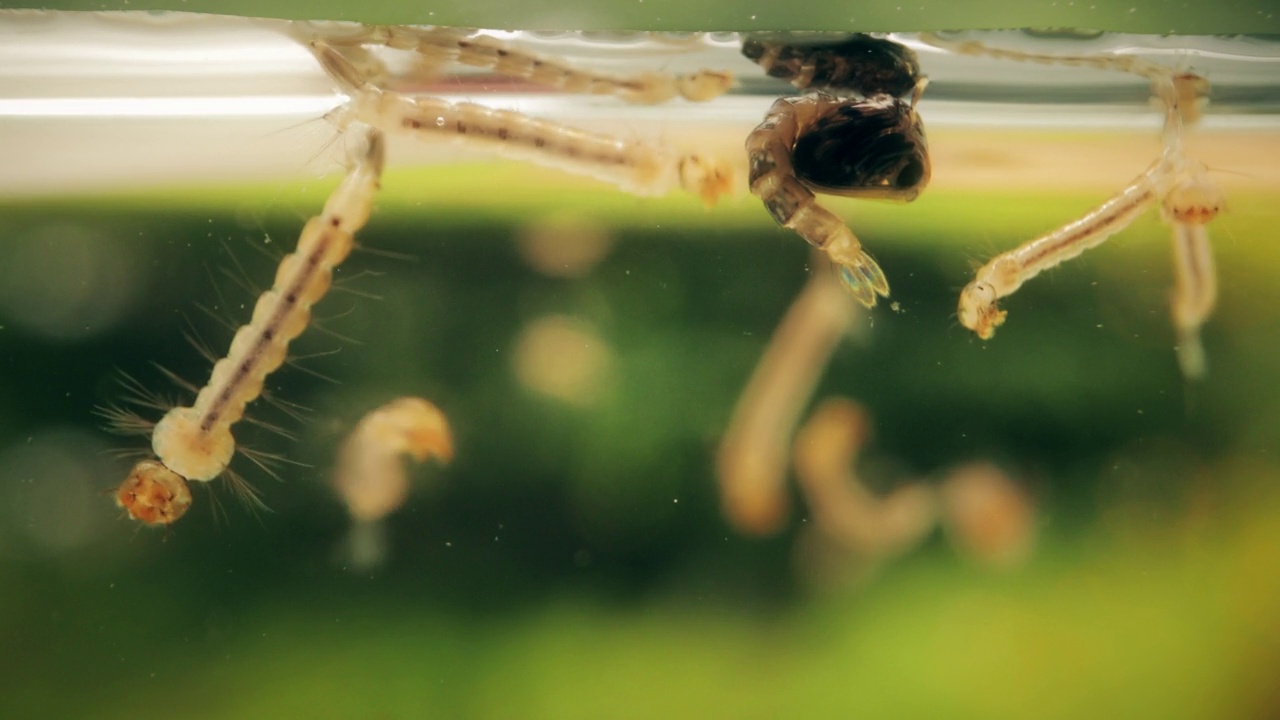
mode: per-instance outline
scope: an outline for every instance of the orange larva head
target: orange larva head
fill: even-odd
[[[116,491],[116,502],[133,518],[149,525],[166,525],[179,520],[191,505],[192,497],[186,481],[156,460],[143,460],[136,464],[129,475]]]

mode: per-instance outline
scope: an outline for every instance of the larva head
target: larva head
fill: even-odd
[[[192,498],[189,487],[183,478],[155,460],[143,460],[136,464],[129,475],[116,491],[116,501],[118,506],[126,510],[132,518],[149,525],[167,525],[181,518],[190,506]]]
[[[996,289],[991,283],[976,281],[966,286],[961,294],[958,310],[958,319],[963,326],[974,332],[984,341],[993,337],[996,328],[1004,322],[1007,313],[998,309]]]

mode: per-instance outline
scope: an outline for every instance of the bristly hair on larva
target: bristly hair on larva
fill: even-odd
[[[227,477],[233,489],[251,503],[257,503],[256,495],[244,480],[227,469],[237,446],[230,428],[244,417],[245,407],[263,394],[265,378],[285,362],[289,343],[303,332],[311,322],[311,307],[325,296],[331,285],[333,269],[344,261],[352,250],[354,234],[367,223],[380,181],[385,158],[384,136],[376,130],[355,124],[352,128],[363,141],[352,151],[351,168],[327,200],[321,214],[307,221],[294,252],[282,258],[271,287],[257,299],[250,322],[237,330],[226,355],[215,363],[209,381],[196,391],[192,405],[171,407],[150,430],[153,457],[138,462],[116,492],[116,501],[131,517],[149,525],[167,525],[181,518],[192,502],[188,481],[207,482],[221,476]],[[119,429],[145,432],[147,423],[132,413],[115,408],[102,411]],[[269,472],[279,457],[239,449],[248,459]],[[157,399],[131,380],[142,407],[158,407]]]
[[[988,341],[1008,317],[998,304],[1035,276],[1100,245],[1130,225],[1150,207],[1159,204],[1161,220],[1172,230],[1175,282],[1170,298],[1179,367],[1186,380],[1198,380],[1207,370],[1199,332],[1217,304],[1217,280],[1207,226],[1226,206],[1222,192],[1209,178],[1204,165],[1186,155],[1183,142],[1184,130],[1199,122],[1210,86],[1207,78],[1131,56],[1052,55],[994,48],[977,42],[953,40],[927,32],[920,39],[930,44],[956,53],[1039,63],[1089,67],[1133,73],[1150,81],[1152,101],[1163,112],[1162,154],[1139,176],[1105,202],[1075,220],[998,255],[977,270],[973,280],[962,289],[956,314],[961,324]]]
[[[533,55],[472,30],[378,26],[336,26],[331,24],[299,22],[292,26],[294,38],[305,45],[349,101],[325,117],[340,129],[358,121],[386,132],[412,136],[427,142],[452,142],[602,180],[637,195],[661,195],[678,188],[695,194],[709,207],[733,187],[733,170],[728,164],[698,153],[684,153],[661,144],[602,134],[515,112],[399,91],[403,88],[439,78],[450,64],[468,65],[566,92],[616,96],[626,102],[651,104],[679,97],[698,103],[722,95],[733,84],[730,73],[705,70],[682,76],[659,72],[615,76],[572,67],[555,59]],[[394,69],[379,56],[382,48],[407,54],[405,67]]]

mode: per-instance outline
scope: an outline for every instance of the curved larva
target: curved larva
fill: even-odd
[[[305,330],[311,319],[310,307],[325,295],[331,282],[333,268],[343,262],[353,247],[353,236],[368,220],[384,163],[385,150],[382,134],[368,129],[359,155],[339,187],[330,195],[321,214],[308,221],[301,234],[295,252],[282,258],[272,288],[259,297],[250,321],[236,332],[227,355],[215,364],[209,380],[191,406],[173,408],[156,425],[152,434],[152,448],[157,460],[140,461],[117,491],[117,503],[136,519],[148,524],[167,524],[179,519],[191,503],[186,481],[210,481],[225,471],[236,448],[231,426],[243,417],[245,406],[260,396],[266,376],[278,368],[286,358],[288,344]]]
[[[399,456],[407,454],[420,463],[432,457],[443,463],[449,462],[453,455],[452,435],[446,416],[433,404],[418,397],[401,397],[373,411],[362,418],[341,448],[333,484],[354,519],[358,521],[374,521],[382,518],[402,505],[408,491],[408,478]]]
[[[447,418],[434,404],[417,397],[401,397],[373,411],[361,419],[340,450],[332,485],[344,502],[353,521],[347,557],[357,567],[366,568],[380,563],[386,550],[379,522],[403,504],[409,492],[409,478],[401,456],[406,454],[420,463],[432,458],[446,464],[453,458],[453,438]]]

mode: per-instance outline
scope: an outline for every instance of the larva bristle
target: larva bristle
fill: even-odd
[[[151,429],[152,449],[158,459],[140,461],[117,491],[117,500],[136,519],[149,524],[168,523],[180,517],[191,503],[186,481],[209,481],[225,475],[232,490],[249,506],[266,509],[251,485],[227,467],[238,447],[230,428],[244,417],[245,406],[264,395],[266,377],[285,362],[289,343],[300,335],[311,322],[311,307],[325,296],[331,284],[333,271],[349,255],[354,235],[369,218],[385,160],[385,145],[379,132],[367,129],[361,155],[353,159],[352,168],[327,199],[322,212],[305,223],[294,252],[281,258],[272,287],[256,300],[250,321],[236,329],[228,354],[215,362],[208,384],[199,389],[191,406],[170,407],[154,427],[129,412],[111,408],[101,410],[117,427],[129,431]],[[281,478],[272,467],[288,459],[239,447],[240,453],[272,477]],[[160,401],[129,376],[122,382],[132,398],[147,406],[160,406]],[[182,386],[197,389],[161,367],[162,372]],[[265,429],[288,436],[287,431],[267,423],[257,423]],[[233,262],[242,274],[243,269],[232,253]]]
[[[249,481],[237,472],[228,468],[222,475],[232,493],[242,505],[254,513],[263,512],[270,512],[270,508],[263,502],[258,492]]]
[[[146,436],[150,435],[155,425],[154,421],[148,420],[133,411],[127,410],[115,405],[97,406],[93,413],[107,422],[107,429],[114,434],[125,436]]]

